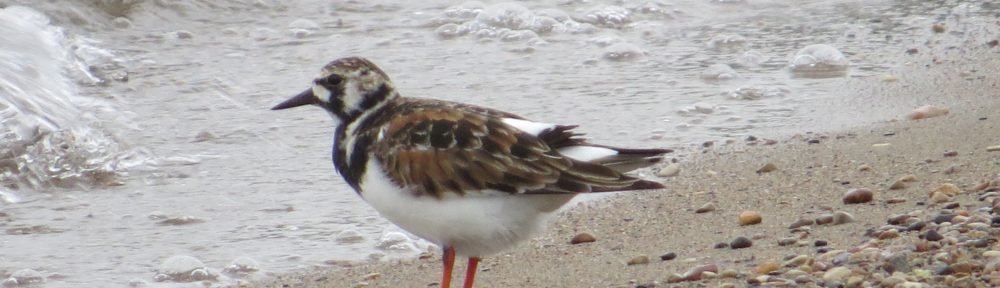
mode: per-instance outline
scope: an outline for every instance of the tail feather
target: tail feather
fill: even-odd
[[[580,161],[588,162],[601,165],[612,169],[619,173],[623,173],[653,165],[663,160],[663,155],[674,151],[669,149],[638,149],[620,148],[593,144],[575,145],[574,146],[564,147],[558,150],[565,155]]]

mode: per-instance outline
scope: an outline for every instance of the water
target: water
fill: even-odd
[[[905,1],[866,3],[854,1],[654,1],[468,2],[464,3],[389,1],[220,1],[198,0],[152,1],[86,0],[52,2],[0,0],[0,108],[4,133],[0,156],[0,271],[6,287],[41,281],[45,287],[131,286],[135,287],[220,286],[238,279],[255,279],[312,266],[408,257],[433,247],[402,232],[376,215],[334,173],[330,158],[333,123],[318,108],[275,112],[266,109],[307,87],[321,66],[332,59],[353,55],[371,58],[392,76],[404,95],[460,101],[494,107],[550,123],[582,124],[580,130],[601,142],[614,145],[685,148],[707,141],[844,129],[887,120],[939,98],[885,99],[872,106],[868,96],[879,92],[839,89],[849,83],[899,73],[898,67],[956,51],[954,43],[984,43],[997,35],[997,5],[984,1],[932,3]],[[830,74],[804,75],[793,70],[796,52],[812,44],[828,44],[847,60]],[[943,22],[949,29],[937,34],[930,25]]]

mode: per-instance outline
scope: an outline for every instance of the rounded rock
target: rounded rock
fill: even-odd
[[[670,252],[660,256],[660,259],[664,261],[667,261],[675,259],[677,257],[676,253],[672,252]]]
[[[756,273],[762,275],[770,273],[779,269],[780,269],[780,265],[778,263],[774,262],[765,262],[758,265],[755,269]]]
[[[778,170],[777,166],[775,164],[771,163],[767,163],[762,167],[755,172],[759,174],[772,172]]]
[[[856,221],[855,217],[851,214],[847,212],[843,211],[836,211],[832,216],[832,223],[833,225],[837,225],[855,222]]]
[[[823,274],[822,278],[827,281],[840,281],[844,280],[852,274],[852,272],[848,267],[839,266],[841,267],[836,267],[829,270]]]
[[[671,177],[675,176],[679,174],[681,170],[680,164],[676,163],[671,163],[657,172],[657,176],[664,177]]]
[[[580,233],[575,236],[571,239],[570,243],[575,245],[576,244],[595,242],[596,238],[592,235],[588,233],[584,232],[585,233]]]
[[[703,205],[695,210],[695,213],[705,213],[709,212],[714,211],[717,209],[716,205],[710,202]]]
[[[649,260],[648,256],[644,255],[634,257],[627,262],[627,265],[635,265],[648,264]]]
[[[873,197],[873,193],[870,189],[864,188],[859,188],[855,189],[852,189],[845,193],[842,199],[844,204],[855,204],[866,203],[871,201]]]
[[[738,219],[741,226],[753,225],[758,224],[762,222],[762,218],[761,214],[755,211],[745,211],[740,213]]]
[[[752,242],[749,238],[741,236],[736,238],[729,244],[730,248],[735,249],[740,249],[747,248],[752,246]]]

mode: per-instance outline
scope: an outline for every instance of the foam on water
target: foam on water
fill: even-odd
[[[93,41],[83,38],[68,38],[60,27],[50,25],[48,17],[30,8],[19,6],[0,8],[0,38],[4,39],[0,47],[0,120],[3,124],[0,133],[0,184],[7,189],[17,190],[64,187],[119,185],[118,177],[137,155],[122,145],[111,132],[101,129],[107,126],[118,128],[118,125],[101,119],[102,115],[119,113],[103,99],[79,96],[73,78],[85,83],[99,83],[103,80],[90,73],[89,63],[107,62],[111,52],[92,46]],[[5,196],[7,202],[14,197]]]

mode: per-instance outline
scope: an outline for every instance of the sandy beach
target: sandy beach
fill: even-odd
[[[740,287],[752,285],[882,286],[887,287],[958,286],[981,287],[1000,285],[1000,247],[995,240],[1000,231],[1000,218],[991,213],[1000,183],[1000,136],[1000,63],[999,50],[986,42],[972,43],[961,52],[919,56],[892,75],[833,81],[854,93],[871,93],[871,104],[857,103],[859,113],[866,113],[866,106],[891,98],[914,106],[894,108],[899,114],[865,115],[883,120],[841,131],[814,133],[806,131],[792,135],[761,136],[682,148],[671,158],[680,168],[679,175],[668,177],[648,176],[666,183],[668,190],[625,193],[580,204],[562,213],[543,235],[506,253],[483,258],[476,287],[651,287],[678,286]],[[264,282],[240,282],[243,287],[436,287],[440,279],[440,251],[419,259],[373,263],[344,263],[275,277]],[[949,114],[920,120],[907,120],[906,112],[926,104],[948,107]],[[871,201],[847,205],[842,198],[849,190],[862,188],[872,191]],[[753,210],[761,215],[761,224],[739,225],[739,213]],[[570,244],[571,237],[586,232],[597,238],[593,243]],[[740,249],[725,247],[738,237],[752,239],[752,247]],[[816,224],[813,219],[828,217],[839,213],[837,223]],[[694,211],[710,202],[715,209],[701,214]],[[700,265],[714,273],[686,273]],[[459,261],[455,275],[464,275],[464,261]],[[774,171],[758,173],[766,164],[773,164]],[[799,219],[807,219],[793,230],[789,227]]]

